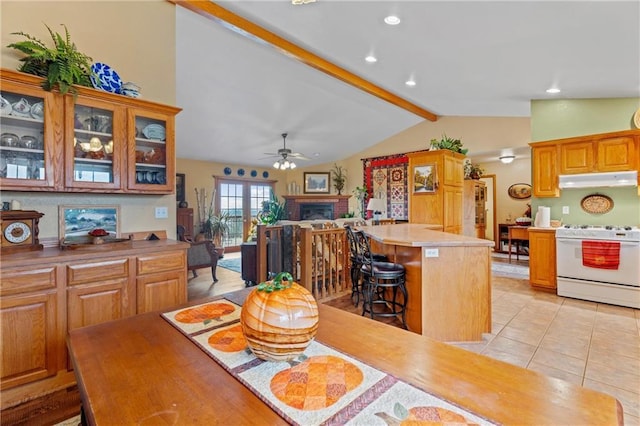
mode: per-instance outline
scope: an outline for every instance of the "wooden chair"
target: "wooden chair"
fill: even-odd
[[[196,242],[185,236],[185,228],[181,225],[177,225],[177,234],[180,241],[189,242],[191,246],[187,251],[187,269],[191,271],[196,278],[197,274],[196,270],[207,267],[211,267],[212,276],[214,283],[218,281],[216,274],[217,263],[219,258],[213,242],[209,240],[198,241]]]

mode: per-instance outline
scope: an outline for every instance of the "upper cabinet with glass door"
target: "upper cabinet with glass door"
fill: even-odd
[[[51,191],[59,189],[62,168],[57,169],[53,166],[55,159],[61,156],[61,134],[63,110],[61,98],[35,87],[3,79],[1,89],[0,129],[0,185],[3,190],[24,190],[28,188]]]
[[[1,122],[2,126],[2,138],[0,145],[0,184],[3,190],[33,191],[172,194],[175,190],[175,115],[181,110],[174,107],[83,87],[77,87],[75,96],[45,91],[40,87],[42,78],[1,68],[0,73],[2,100]]]
[[[129,122],[130,136],[128,147],[128,190],[163,193],[175,189],[175,171],[174,162],[175,154],[174,131],[174,120],[172,115],[167,115],[161,112],[138,109],[129,109]]]
[[[122,182],[123,146],[126,142],[126,117],[125,110],[121,105],[84,97],[80,95],[75,100],[70,96],[66,97],[65,141],[67,154],[65,158],[65,187],[70,188],[78,188],[102,190],[106,189],[123,190]]]

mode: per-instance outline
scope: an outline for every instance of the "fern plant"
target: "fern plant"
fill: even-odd
[[[44,78],[42,85],[43,89],[50,91],[57,88],[63,94],[70,92],[75,94],[74,84],[90,87],[91,83],[90,79],[92,58],[78,51],[75,44],[71,41],[67,26],[62,24],[65,30],[65,36],[53,32],[50,27],[45,24],[53,40],[54,48],[50,48],[42,41],[24,32],[16,32],[11,34],[23,36],[26,40],[10,44],[6,47],[17,49],[28,56],[20,59],[22,65],[17,69],[19,71],[39,76]]]

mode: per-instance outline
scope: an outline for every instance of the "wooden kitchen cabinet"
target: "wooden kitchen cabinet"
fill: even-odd
[[[42,104],[43,115],[27,116],[1,115],[3,132],[15,133],[19,137],[31,135],[39,139],[34,147],[0,146],[0,184],[4,190],[74,192],[171,194],[175,191],[175,116],[181,109],[84,87],[77,87],[77,96],[44,91],[40,86],[42,78],[6,69],[1,69],[2,96],[14,102],[24,98],[29,105]]]
[[[64,335],[62,330],[64,326],[59,320],[59,302],[57,292],[58,284],[57,279],[58,275],[55,265],[29,268],[2,269],[0,287],[0,314],[2,353],[0,387],[2,391],[17,386],[55,376],[58,370],[62,368],[62,360],[60,348],[60,337]]]
[[[635,138],[627,136],[615,137],[599,139],[595,142],[597,146],[597,170],[601,172],[606,172],[625,171],[637,169],[639,166],[636,161],[636,150],[640,149],[636,142],[640,140],[640,135]]]
[[[128,242],[121,247],[69,250],[61,250],[52,247],[37,251],[2,254],[2,263],[0,289],[0,312],[3,354],[0,386],[3,409],[76,384],[67,364],[66,336],[68,331],[76,328],[105,322],[159,309],[167,309],[187,302],[186,254],[189,244],[172,240],[146,241]]]
[[[561,161],[560,166],[560,174],[567,174],[588,173],[596,170],[595,160],[594,145],[592,141],[587,141],[585,142],[564,143],[560,145],[560,157]]]
[[[533,182],[533,194],[537,197],[559,197],[560,193],[558,186],[557,155],[557,147],[554,145],[549,145],[545,146],[532,146]]]
[[[406,154],[409,158],[409,176],[413,176],[416,167],[429,166],[435,166],[435,173],[434,180],[437,184],[435,191],[431,192],[415,191],[413,179],[409,181],[409,221],[413,223],[441,224],[445,232],[462,233],[463,225],[463,188],[464,176],[463,165],[464,155],[447,150],[434,150],[417,152]]]
[[[532,228],[529,228],[529,257],[530,285],[533,287],[555,292],[557,287],[556,282],[556,253],[555,232],[554,228]]]

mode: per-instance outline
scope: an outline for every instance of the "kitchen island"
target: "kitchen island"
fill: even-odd
[[[394,224],[359,228],[371,237],[373,251],[387,255],[391,261],[404,265],[406,272],[406,285],[408,294],[407,315],[407,325],[410,330],[440,341],[482,341],[482,333],[491,333],[491,267],[490,256],[493,245],[492,241],[432,230],[430,225],[422,224]]]
[[[231,425],[254,424],[287,424],[282,417],[157,312],[153,312],[70,331],[68,343],[88,424],[224,424]],[[623,425],[622,409],[617,400],[608,395],[480,355],[363,317],[321,304],[319,308],[320,321],[316,340],[433,395],[497,424],[542,425]],[[223,296],[241,305],[249,289]]]

